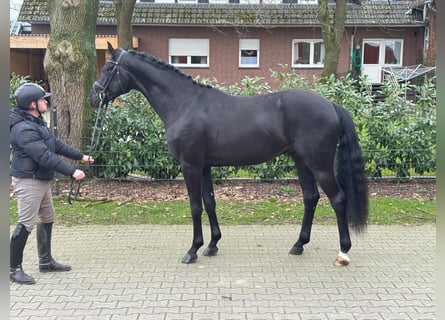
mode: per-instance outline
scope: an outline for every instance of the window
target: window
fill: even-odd
[[[139,0],[139,2],[144,3],[156,3],[154,2],[159,3],[175,3],[178,1],[174,0]]]
[[[282,0],[283,3],[287,3],[300,4],[318,4],[318,0]]]
[[[299,4],[318,4],[318,0],[136,0],[137,2],[144,3],[209,3],[213,4],[218,3],[226,4],[230,3],[230,4],[234,3],[239,4],[279,4],[283,3],[288,4],[288,3]],[[100,0],[105,1],[112,2],[112,0]],[[359,1],[357,0],[348,0],[351,1]],[[328,0],[333,1],[335,0]],[[386,1],[388,0],[383,0]]]
[[[364,43],[364,48],[363,63],[366,64],[379,64],[380,48],[380,41],[378,40],[365,40]]]
[[[402,65],[402,50],[403,44],[402,40],[398,39],[372,39],[370,40],[364,39],[363,62],[364,64],[395,65]]]
[[[305,40],[293,40],[292,51],[292,67],[311,67],[322,68],[324,63],[325,53],[325,48],[323,40],[318,39],[314,40],[303,39]]]
[[[170,64],[180,67],[209,67],[209,39],[169,39],[169,60]]]
[[[401,65],[402,40],[386,40],[385,43],[385,64],[396,64]]]
[[[239,39],[239,66],[245,68],[252,68],[259,67],[259,39]]]

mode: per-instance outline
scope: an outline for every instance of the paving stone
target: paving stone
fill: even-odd
[[[186,265],[180,262],[191,242],[192,226],[141,225],[125,226],[81,226],[65,227],[55,225],[53,233],[53,255],[58,261],[72,265],[72,272],[39,274],[35,241],[31,235],[25,251],[23,268],[26,272],[36,278],[37,284],[28,286],[10,283],[10,319],[17,320],[49,319],[68,320],[254,320],[389,320],[393,319],[432,320],[436,318],[436,273],[435,252],[436,227],[431,225],[413,226],[370,226],[363,236],[352,235],[353,246],[350,252],[351,264],[342,268],[333,267],[333,262],[338,251],[338,235],[336,226],[314,225],[311,239],[302,256],[289,256],[288,251],[298,236],[299,225],[275,226],[222,226],[223,237],[219,244],[219,253],[213,257],[205,257],[200,254],[197,263]],[[206,242],[211,237],[208,228],[203,228]],[[423,243],[414,247],[412,243]]]

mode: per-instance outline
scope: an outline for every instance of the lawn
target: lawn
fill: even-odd
[[[191,224],[191,218],[188,200],[158,201],[137,201],[131,198],[124,200],[99,200],[83,198],[69,205],[65,196],[54,196],[54,205],[56,212],[56,223],[68,226],[90,224]],[[221,200],[217,201],[217,213],[220,224],[225,225],[252,224],[273,225],[288,224],[301,224],[303,212],[303,205],[301,200],[284,200],[271,197],[267,200],[255,201]],[[394,224],[401,224],[412,225],[429,223],[434,224],[436,220],[436,204],[435,200],[415,199],[405,199],[386,197],[369,199],[369,224],[387,225]],[[314,224],[335,224],[336,220],[334,212],[327,201],[320,201],[316,211]],[[10,223],[14,225],[17,221],[17,203],[15,199],[10,199]],[[202,221],[208,221],[205,213]]]

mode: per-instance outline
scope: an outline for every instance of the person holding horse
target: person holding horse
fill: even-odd
[[[17,106],[10,112],[10,144],[12,152],[12,160],[10,166],[10,173],[12,177],[12,183],[18,204],[18,223],[11,236],[10,249],[10,281],[22,284],[35,284],[35,279],[24,272],[22,266],[24,249],[29,235],[35,226],[36,215],[40,216],[36,233],[40,272],[48,272],[67,271],[71,270],[71,266],[59,263],[52,257],[51,248],[52,228],[55,217],[50,184],[56,172],[69,176],[76,180],[82,180],[85,176],[84,171],[77,169],[70,163],[61,159],[58,155],[62,155],[70,159],[93,163],[94,159],[60,140],[53,135],[42,115],[48,108],[48,99],[51,95],[40,86],[32,83],[24,83],[15,92]]]

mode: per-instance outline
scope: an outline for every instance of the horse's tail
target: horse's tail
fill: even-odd
[[[336,156],[336,173],[338,182],[345,193],[346,201],[346,213],[349,223],[353,229],[359,233],[366,228],[368,216],[368,193],[367,178],[365,172],[365,163],[363,158],[361,149],[353,120],[351,116],[346,109],[338,105],[334,104],[336,112],[339,118],[340,124],[339,143]]]

